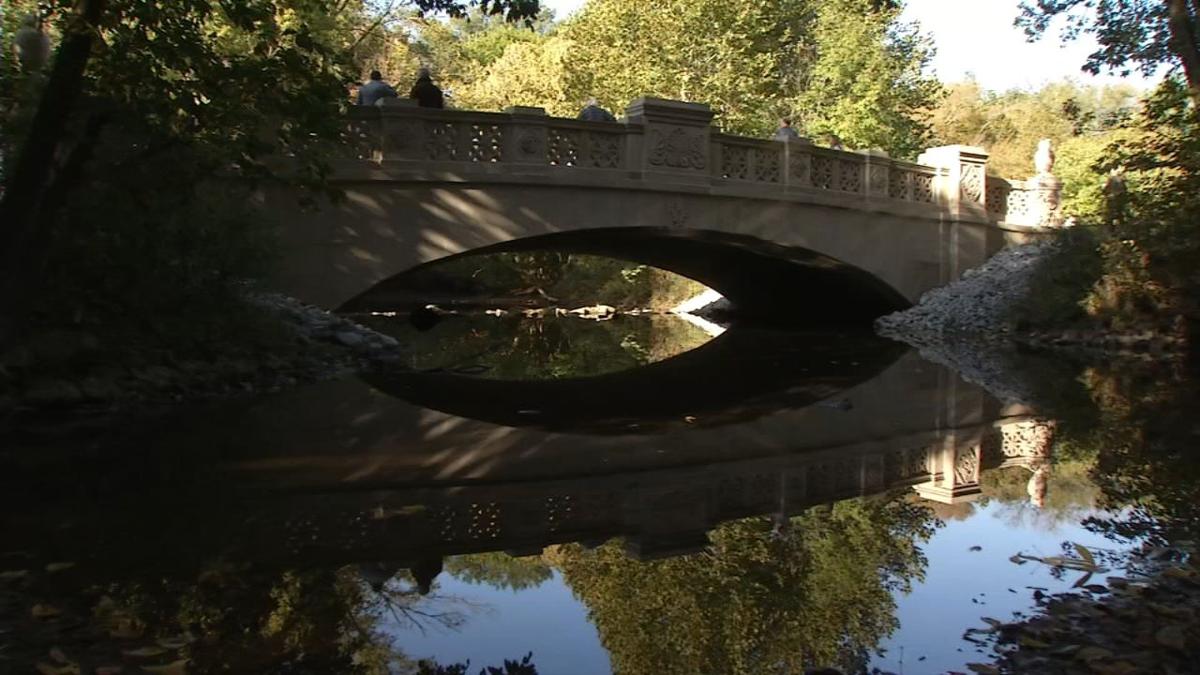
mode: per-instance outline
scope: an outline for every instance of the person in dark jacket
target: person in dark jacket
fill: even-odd
[[[614,116],[608,111],[599,105],[597,99],[593,97],[588,99],[585,106],[578,115],[578,119],[588,121],[600,121],[615,122]]]
[[[409,93],[409,98],[416,99],[420,107],[444,109],[443,91],[432,82],[429,68],[421,68],[417,79]]]

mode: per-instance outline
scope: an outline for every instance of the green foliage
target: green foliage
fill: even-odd
[[[765,517],[724,523],[710,533],[710,545],[701,554],[641,562],[629,558],[616,541],[591,550],[569,545],[549,554],[577,596],[586,604],[617,673],[689,674],[703,672],[731,673],[800,672],[804,667],[836,665],[851,673],[864,669],[868,653],[895,628],[893,591],[906,589],[911,580],[922,577],[925,561],[917,543],[931,535],[934,521],[928,509],[897,498],[853,500],[810,509],[779,530]]]
[[[965,144],[982,146],[989,151],[988,172],[1007,178],[1022,179],[1034,173],[1032,158],[1040,139],[1048,138],[1054,142],[1057,158],[1054,172],[1064,180],[1064,209],[1070,215],[1092,215],[1101,208],[1097,194],[1103,184],[1103,178],[1094,165],[1109,144],[1129,134],[1122,127],[1133,114],[1137,103],[1137,91],[1131,86],[1082,86],[1069,81],[1049,84],[1036,91],[1015,90],[1002,93],[985,92],[974,80],[968,80],[947,86],[946,94],[929,113],[935,145]]]
[[[592,0],[559,29],[544,22],[529,32],[481,22],[472,33],[460,22],[419,24],[417,49],[425,62],[434,64],[460,107],[497,110],[511,105],[540,105],[554,115],[575,116],[586,97],[596,96],[603,105],[618,111],[637,97],[645,95],[709,103],[716,110],[718,123],[729,132],[755,135],[770,135],[782,115],[796,118],[796,126],[812,134],[835,132],[853,147],[881,147],[901,156],[911,156],[924,144],[925,128],[916,112],[931,102],[938,85],[920,73],[929,56],[929,43],[910,26],[898,24],[899,7],[864,0],[759,2],[744,0],[671,0],[649,3],[626,0]]]
[[[1021,13],[1014,23],[1023,29],[1031,40],[1040,38],[1057,18],[1063,20],[1060,36],[1066,42],[1082,34],[1092,35],[1101,48],[1090,55],[1083,69],[1096,75],[1104,68],[1113,69],[1123,75],[1128,75],[1136,68],[1146,75],[1152,75],[1160,65],[1177,63],[1180,58],[1180,46],[1171,44],[1171,31],[1168,20],[1168,6],[1173,3],[1160,0],[1128,0],[1096,3],[1089,0],[1026,0],[1021,3]],[[1191,25],[1197,26],[1195,3],[1179,3],[1190,17]]]
[[[1091,228],[1073,228],[1056,232],[1056,245],[1045,262],[1036,269],[1029,286],[1037,290],[1012,307],[1011,319],[1019,329],[1057,325],[1070,325],[1086,321],[1088,317],[1085,304],[1092,289],[1102,275],[1103,267],[1099,249],[1099,236]]]

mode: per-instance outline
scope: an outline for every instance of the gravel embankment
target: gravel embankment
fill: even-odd
[[[979,267],[966,271],[959,280],[925,293],[915,307],[879,318],[875,325],[879,334],[915,344],[939,342],[946,335],[971,335],[983,338],[1004,336],[1012,330],[1007,317],[1011,308],[1028,294],[1034,272],[1056,245],[1051,242],[1038,242],[1005,248]]]
[[[969,270],[957,281],[926,293],[913,308],[879,318],[874,326],[879,334],[915,346],[924,358],[956,370],[965,380],[978,384],[1004,402],[1037,405],[1037,395],[1029,379],[1022,375],[1024,357],[1016,353],[1016,344],[1010,340],[1012,329],[1008,317],[1011,308],[1029,293],[1033,274],[1056,245],[1049,241],[1005,248],[979,267]]]

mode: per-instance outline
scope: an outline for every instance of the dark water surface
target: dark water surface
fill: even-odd
[[[123,665],[127,672],[471,672],[529,655],[539,674],[800,673],[805,666],[936,674],[988,659],[965,629],[1031,612],[1034,590],[1068,590],[1081,576],[1018,555],[1075,555],[1077,543],[1118,573],[1123,551],[1192,535],[1195,464],[1181,449],[1197,435],[1166,377],[1147,383],[1077,368],[1051,387],[1090,403],[1047,411],[1003,403],[892,342],[865,335],[806,334],[736,326],[726,331],[669,317],[626,317],[598,323],[560,316],[545,320],[461,316],[418,333],[397,319],[372,319],[413,345],[402,370],[319,384],[277,395],[192,407],[165,415],[64,424],[26,423],[5,433],[0,459],[4,538],[0,539],[0,673]]]

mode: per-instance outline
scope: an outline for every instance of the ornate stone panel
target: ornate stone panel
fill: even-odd
[[[984,176],[984,168],[982,164],[962,163],[960,169],[960,198],[964,201],[978,203],[983,202]]]
[[[621,164],[621,151],[623,136],[619,134],[588,133],[588,140],[589,151],[588,164],[596,168],[619,168]]]
[[[998,181],[989,182],[986,191],[986,207],[988,212],[995,213],[1003,216],[1007,211],[1007,198],[1011,187]]]
[[[958,486],[970,484],[975,484],[979,482],[979,448],[976,446],[959,451],[955,453],[954,480],[954,484]]]
[[[779,151],[772,149],[757,148],[753,150],[754,170],[754,178],[758,181],[775,183],[780,181],[780,155]]]
[[[452,123],[430,123],[426,129],[427,140],[425,145],[427,158],[433,160],[447,160],[452,161],[458,159],[458,128]]]
[[[889,172],[888,191],[888,196],[894,199],[910,200],[911,179],[912,175],[911,172],[900,169],[893,169]]]
[[[547,156],[550,164],[556,166],[577,166],[579,162],[581,132],[576,131],[551,128],[548,132],[548,141]]]
[[[471,133],[468,160],[474,162],[484,162],[488,163],[502,161],[503,132],[500,126],[476,124],[471,126]]]
[[[812,186],[821,189],[834,189],[834,159],[825,156],[815,155],[812,158]]]
[[[837,188],[842,191],[859,193],[863,191],[862,178],[862,171],[863,165],[859,163],[845,160],[837,160],[838,179]]]
[[[934,203],[934,190],[933,188],[934,176],[923,172],[915,172],[912,174],[913,184],[912,200],[917,202],[930,203]]]
[[[792,183],[796,185],[805,186],[811,185],[810,178],[810,155],[806,153],[792,151],[790,154],[790,174]]]
[[[722,162],[722,177],[745,180],[749,178],[749,170],[748,166],[749,158],[749,152],[746,147],[730,145],[725,145],[722,149],[721,164]]]
[[[703,132],[698,130],[690,130],[680,127],[673,127],[665,129],[653,128],[649,137],[649,150],[648,163],[654,166],[682,169],[704,170],[706,166],[704,147],[705,140]]]
[[[539,162],[546,161],[545,133],[538,129],[531,129],[527,128],[519,132],[517,139],[517,152],[520,161],[529,162]]]
[[[883,195],[888,193],[890,185],[888,167],[880,165],[868,165],[868,183],[870,195]]]

